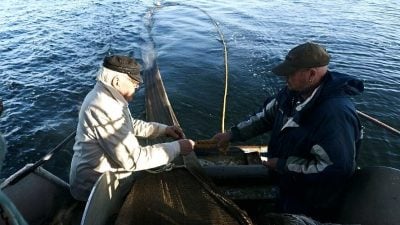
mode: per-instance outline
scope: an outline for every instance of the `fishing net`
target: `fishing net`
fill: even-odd
[[[120,225],[135,224],[146,224],[150,225],[155,224],[191,224],[219,224],[223,225],[234,224],[241,224],[235,217],[228,213],[224,207],[211,195],[202,186],[185,168],[180,168],[172,171],[155,174],[148,174],[136,182],[127,197],[117,219],[116,224]]]
[[[194,153],[179,158],[173,162],[181,167],[179,168],[157,173],[147,173],[135,182],[120,211],[116,223],[117,225],[140,224],[150,225],[155,224],[217,224],[221,225],[230,224],[253,224],[247,214],[243,211],[232,201],[222,194],[204,174],[195,154]],[[153,65],[151,69],[145,71],[146,101],[146,113],[148,121],[154,121],[169,124],[179,125],[167,97],[159,72],[157,65]]]

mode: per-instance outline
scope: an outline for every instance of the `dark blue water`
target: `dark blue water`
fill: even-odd
[[[188,137],[195,139],[207,139],[221,129],[221,112],[224,82],[223,48],[215,28],[208,17],[198,9],[185,6],[169,6],[155,11],[153,23],[149,24],[149,9],[154,6],[152,1],[85,0],[75,1],[14,0],[0,2],[0,77],[2,81],[0,93],[6,109],[0,121],[0,130],[8,141],[8,153],[1,177],[8,176],[28,163],[34,162],[55,146],[75,129],[80,104],[95,83],[94,78],[103,57],[110,53],[120,53],[142,58],[149,57],[147,25],[152,26],[151,35],[154,40],[157,59],[171,103]],[[229,82],[226,123],[227,128],[258,109],[266,97],[275,93],[285,83],[269,71],[283,58],[290,48],[306,41],[314,41],[324,44],[332,56],[330,69],[360,77],[365,81],[365,94],[353,98],[358,109],[400,130],[400,62],[400,4],[398,0],[368,1],[266,1],[256,0],[239,2],[223,0],[181,1],[206,10],[219,24],[228,46],[229,68]],[[400,168],[400,138],[366,120],[362,120],[365,128],[365,139],[359,161],[361,165],[385,165]],[[47,168],[67,172],[72,149],[70,144],[58,154],[55,161],[48,163]],[[133,110],[135,117],[144,118],[144,90],[140,89]],[[267,144],[266,138],[256,138],[248,143]]]

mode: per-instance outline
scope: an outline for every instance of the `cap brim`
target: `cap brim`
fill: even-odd
[[[135,70],[135,73],[124,73],[127,75],[132,79],[136,81],[137,82],[141,83],[141,84],[143,83],[143,79],[140,71],[137,71],[137,74]]]
[[[275,74],[279,76],[287,76],[293,74],[295,71],[296,73],[297,68],[296,68],[291,65],[285,60],[285,61],[273,68],[272,71]]]
[[[142,84],[143,82],[143,80],[141,76],[140,75],[136,76],[135,76],[128,74],[127,74],[130,78]]]

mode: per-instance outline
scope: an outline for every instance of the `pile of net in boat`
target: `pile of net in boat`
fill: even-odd
[[[219,193],[215,189],[210,192],[209,188],[213,188],[211,183],[205,185],[194,176],[186,168],[179,168],[171,171],[154,174],[147,174],[136,181],[126,199],[119,213],[116,224],[120,225],[135,224],[145,224],[149,225],[162,224],[186,224],[190,225],[195,224],[219,224],[223,225],[234,224],[252,224],[246,213],[242,211],[231,201]]]

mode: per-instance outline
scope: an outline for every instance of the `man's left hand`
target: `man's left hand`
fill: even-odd
[[[169,137],[171,137],[175,139],[180,139],[185,138],[185,136],[181,128],[177,126],[168,126],[165,131],[165,135]]]

